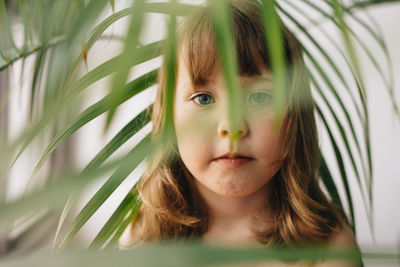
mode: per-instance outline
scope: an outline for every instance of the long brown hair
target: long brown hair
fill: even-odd
[[[318,242],[322,242],[331,236],[346,223],[345,215],[328,200],[319,187],[318,171],[320,155],[314,112],[314,105],[300,44],[282,23],[285,56],[290,78],[287,100],[287,108],[284,118],[285,123],[284,132],[282,164],[280,169],[271,181],[273,192],[268,202],[275,215],[272,227],[256,233],[261,243],[271,245]],[[208,212],[191,178],[189,172],[181,160],[174,140],[170,140],[149,161],[147,170],[143,176],[138,187],[142,202],[138,224],[140,231],[138,238],[145,241],[158,240],[194,238],[200,237],[208,228]],[[260,6],[253,1],[247,0],[234,0],[229,2],[240,76],[257,76],[265,69],[270,70],[270,62],[260,12]],[[206,81],[218,62],[218,54],[215,38],[215,29],[207,7],[202,7],[184,19],[178,32],[179,51],[186,54],[186,63],[193,85],[200,85]],[[165,64],[160,69],[158,80],[158,91],[152,113],[152,138],[160,136],[165,128],[166,116],[166,107]]]

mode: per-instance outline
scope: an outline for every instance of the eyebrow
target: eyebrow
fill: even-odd
[[[183,84],[179,87],[182,88],[184,92],[194,92],[201,91],[201,86],[193,86],[191,82],[187,82]]]
[[[270,89],[270,85],[272,85],[272,81],[271,77],[267,76],[254,76],[250,77],[241,77],[241,86],[246,89],[253,89],[254,87],[263,86],[267,85],[268,87],[263,89]],[[211,88],[213,87],[209,87],[209,85],[213,80],[208,78],[204,84],[205,85],[197,85],[193,86],[191,82],[187,82],[182,85],[182,88],[186,91],[193,91],[195,92],[200,91],[205,88],[203,87],[205,86]]]
[[[204,84],[193,85],[191,81],[184,83],[181,87],[186,91],[195,91],[193,92],[201,91],[205,87],[212,88],[209,85],[211,84],[213,80],[209,79],[208,78]]]
[[[255,77],[250,77],[248,81],[244,80],[243,82],[242,80],[242,85],[244,88],[253,89],[254,87],[263,86],[267,86],[269,87],[264,89],[269,89],[273,82],[271,78],[272,77],[262,76],[253,76]]]

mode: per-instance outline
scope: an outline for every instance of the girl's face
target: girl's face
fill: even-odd
[[[182,59],[180,59],[177,80],[177,88],[175,93],[174,112],[174,119],[178,148],[182,160],[195,179],[195,183],[199,188],[221,196],[230,197],[242,197],[250,195],[265,188],[268,182],[276,173],[282,164],[278,161],[282,152],[282,126],[279,132],[273,129],[272,87],[269,74],[255,77],[239,77],[242,95],[242,108],[243,114],[240,129],[241,133],[237,146],[232,146],[231,141],[232,132],[229,125],[228,95],[221,72],[217,68],[209,78],[207,85],[196,88],[192,86],[188,71]]]

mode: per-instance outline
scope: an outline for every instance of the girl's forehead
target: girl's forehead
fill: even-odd
[[[239,79],[242,85],[242,86],[246,87],[247,86],[254,86],[270,84],[272,83],[272,74],[269,72],[264,72],[260,75],[254,76],[240,76]]]
[[[193,45],[187,38],[183,38],[179,43],[177,56],[178,74],[178,82],[181,82],[185,83],[185,87],[189,86],[195,88],[214,85],[224,80],[223,76],[223,72],[217,51],[215,45],[208,44],[203,46]],[[246,52],[247,58],[246,63],[239,59],[238,66],[239,73],[238,80],[241,86],[246,87],[256,85],[260,83],[271,82],[271,73],[267,65],[268,64],[260,63],[259,55]],[[206,39],[204,43],[208,43]],[[254,56],[253,59],[250,54]]]
[[[214,69],[209,76],[205,78],[202,84],[194,84],[190,77],[189,70],[186,66],[186,64],[181,64],[178,71],[178,87],[196,90],[206,87],[209,89],[213,89],[214,85],[215,87],[224,86],[225,82],[222,69],[217,63],[214,68]],[[243,89],[261,89],[261,88],[266,89],[272,85],[272,74],[268,71],[264,70],[260,75],[246,76],[241,75],[237,77],[238,81]]]

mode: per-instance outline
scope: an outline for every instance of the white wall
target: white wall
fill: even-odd
[[[399,210],[400,198],[398,191],[400,187],[400,173],[398,152],[400,151],[400,118],[395,116],[387,94],[371,63],[365,59],[365,55],[361,55],[362,68],[368,93],[368,108],[370,119],[371,142],[373,162],[374,189],[373,196],[375,231],[376,244],[372,241],[359,191],[356,184],[352,183],[352,192],[357,202],[355,206],[357,238],[362,248],[366,249],[370,247],[398,247],[400,243],[400,214]],[[115,133],[144,108],[146,103],[154,99],[154,88],[151,88],[123,104],[118,110],[116,119],[105,137],[101,132],[105,116],[101,116],[78,131],[75,137],[77,150],[76,155],[76,162],[82,167],[91,160],[106,142],[110,140]],[[400,40],[398,28],[400,24],[400,4],[394,5],[384,5],[372,8],[371,13],[381,28],[393,61],[395,91],[397,103],[400,103],[400,49]],[[79,238],[90,242],[137,179],[144,168],[138,168],[129,178],[112,196],[94,216],[79,234]],[[105,42],[98,42],[88,54],[88,66],[90,70],[122,49],[118,42]],[[161,38],[165,30],[164,21],[165,17],[151,14],[147,19],[147,28],[141,37],[141,42],[151,42]],[[86,105],[93,103],[103,95],[109,83],[109,79],[105,79],[89,87],[86,94],[88,98]],[[131,78],[136,77],[148,70],[159,66],[160,58],[142,65],[132,71]],[[114,27],[106,33],[122,36],[126,28],[126,19],[113,25]],[[103,180],[94,185],[82,197],[80,203],[81,207],[99,187],[105,181]],[[16,177],[23,177],[20,172],[11,177],[14,183],[10,185],[10,191],[22,186]],[[323,151],[328,151],[327,138],[326,133],[321,132],[321,144]],[[378,55],[382,54],[379,49],[371,40],[365,44]],[[122,1],[116,1],[116,10],[120,9],[126,4]],[[19,77],[16,67],[12,83],[16,84]],[[151,128],[147,127],[144,132],[139,134],[139,138],[144,136]],[[328,159],[330,166],[334,166],[334,159]],[[127,142],[131,145],[135,143],[137,138]],[[24,96],[15,96],[14,101],[23,101],[16,99]],[[29,173],[29,168],[21,168]],[[364,31],[359,34],[366,36]],[[17,121],[14,116],[11,121]],[[332,172],[338,177],[338,172]],[[349,167],[348,160],[345,167]],[[325,29],[330,30],[329,25]],[[343,197],[343,189],[340,193]],[[24,90],[28,90],[27,86]]]

